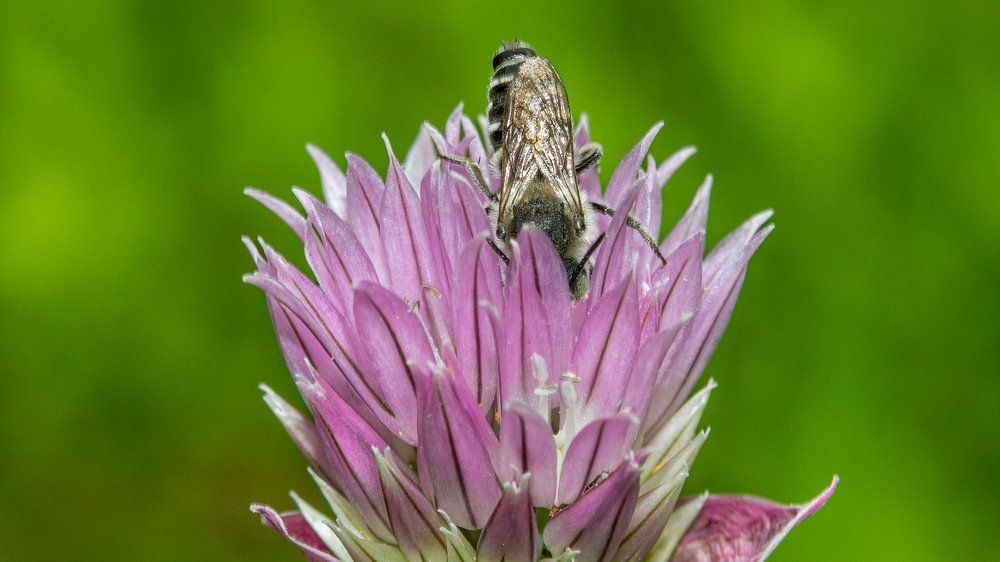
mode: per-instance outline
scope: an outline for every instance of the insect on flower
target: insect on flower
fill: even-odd
[[[473,162],[442,155],[442,159],[464,165],[490,201],[487,211],[494,225],[497,242],[490,240],[491,246],[506,263],[510,252],[510,240],[516,238],[523,225],[531,224],[541,229],[552,242],[565,267],[571,295],[577,300],[587,294],[592,266],[589,259],[604,239],[604,234],[596,235],[594,212],[613,216],[616,210],[601,203],[589,201],[579,186],[578,175],[598,165],[603,154],[600,144],[590,143],[578,149],[574,146],[572,117],[564,84],[553,65],[525,43],[515,41],[501,46],[493,59],[493,72],[488,91],[488,135],[494,150],[491,167],[500,178],[500,189],[495,193],[490,189],[477,165]],[[634,216],[628,216],[627,225],[639,233],[661,262],[666,263],[655,241]]]

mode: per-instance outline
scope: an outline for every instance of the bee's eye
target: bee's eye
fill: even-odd
[[[506,230],[505,226],[501,225],[498,225],[497,228],[496,232],[496,236],[501,239],[506,239]]]

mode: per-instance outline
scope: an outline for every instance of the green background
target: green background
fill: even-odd
[[[731,325],[706,373],[720,382],[705,417],[713,429],[686,490],[749,492],[793,503],[812,497],[838,472],[842,485],[826,508],[791,534],[772,560],[967,560],[998,557],[995,534],[1000,441],[998,382],[1000,296],[1000,12],[994,2],[679,2],[621,10],[611,2],[529,3],[339,6],[326,3],[70,2],[0,3],[0,559],[298,559],[298,554],[246,510],[252,500],[288,509],[290,487],[317,501],[299,455],[264,405],[255,386],[263,380],[290,398],[295,392],[281,359],[261,294],[239,280],[252,267],[238,236],[261,233],[289,254],[299,254],[295,240],[279,221],[240,192],[248,184],[288,196],[292,183],[318,191],[318,176],[302,147],[312,141],[336,156],[354,150],[384,170],[383,130],[403,153],[425,118],[439,125],[460,100],[470,112],[483,112],[491,55],[502,39],[525,38],[561,70],[575,113],[585,109],[606,152],[603,179],[655,120],[667,121],[652,150],[659,159],[690,143],[700,150],[665,190],[667,223],[679,217],[705,173],[715,174],[709,243],[757,210],[774,207],[777,229],[755,258]]]

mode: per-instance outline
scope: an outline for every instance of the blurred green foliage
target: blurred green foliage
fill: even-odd
[[[701,149],[665,191],[667,222],[677,219],[706,172],[716,176],[708,240],[714,241],[754,211],[773,206],[778,228],[755,258],[729,330],[706,373],[720,382],[706,417],[713,429],[687,491],[749,492],[788,502],[805,501],[839,472],[842,486],[825,509],[790,535],[773,560],[974,560],[997,556],[994,532],[1000,452],[997,363],[1000,358],[1000,36],[995,2],[681,2],[622,9],[608,2],[466,4],[339,6],[321,2],[15,2],[0,4],[0,559],[109,559],[176,560],[297,559],[298,554],[246,510],[252,500],[288,508],[290,487],[318,501],[299,455],[258,397],[261,380],[290,398],[295,392],[276,346],[261,294],[239,281],[251,265],[238,236],[260,233],[291,255],[298,245],[278,220],[239,192],[248,183],[288,197],[291,183],[318,190],[318,177],[302,146],[312,141],[336,156],[351,149],[384,169],[383,130],[403,153],[425,118],[439,125],[460,100],[472,113],[483,111],[492,53],[502,40],[520,36],[555,63],[567,83],[574,112],[585,110],[606,152],[603,178],[655,120],[667,121],[652,150],[659,159],[689,143]]]

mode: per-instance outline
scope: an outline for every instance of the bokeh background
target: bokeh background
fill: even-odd
[[[607,1],[409,4],[154,1],[20,2],[0,2],[0,559],[283,560],[299,555],[246,510],[252,500],[290,508],[289,488],[317,501],[303,461],[259,398],[259,381],[290,397],[295,393],[274,339],[261,294],[239,280],[252,267],[238,236],[259,233],[291,255],[297,244],[283,224],[240,192],[249,184],[289,197],[293,183],[318,191],[320,181],[303,147],[312,141],[337,157],[351,149],[385,170],[382,130],[404,151],[425,119],[440,125],[460,100],[472,112],[483,112],[492,53],[503,38],[522,37],[555,63],[567,84],[574,112],[586,111],[606,153],[603,179],[655,120],[667,121],[652,150],[659,159],[690,143],[700,149],[665,190],[667,222],[679,217],[706,172],[716,175],[708,237],[711,244],[754,211],[773,206],[778,227],[754,260],[732,323],[706,373],[720,382],[705,417],[713,430],[688,484],[687,491],[750,492],[790,503],[809,499],[839,473],[842,485],[827,507],[791,534],[772,560],[996,560],[997,476],[1000,466],[1000,296],[1000,13],[995,2],[674,2],[622,9]]]

